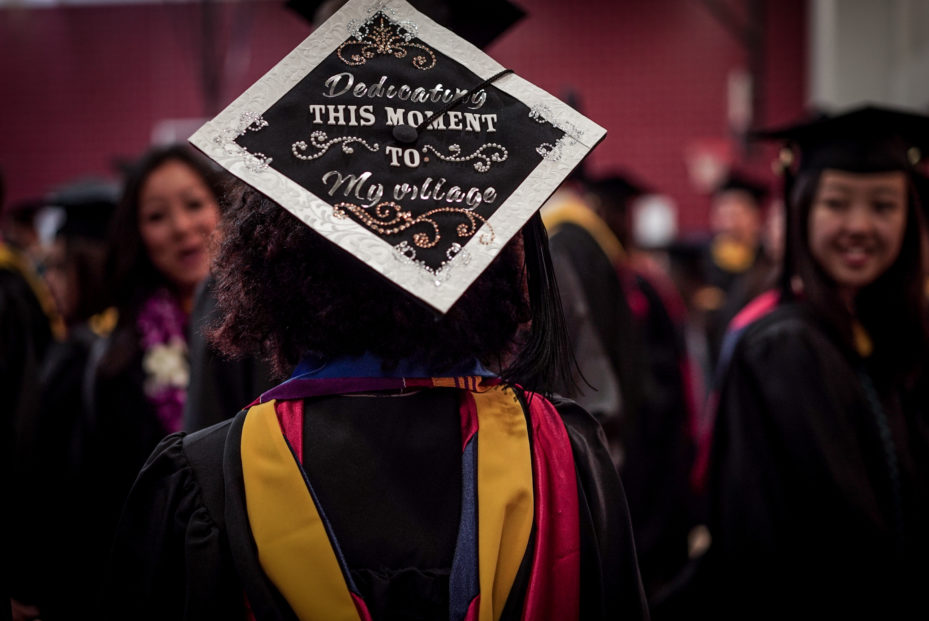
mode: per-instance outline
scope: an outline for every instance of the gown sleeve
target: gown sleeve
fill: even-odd
[[[581,553],[581,619],[617,619],[634,620],[649,619],[649,614],[638,566],[630,518],[623,487],[609,454],[603,430],[593,417],[573,401],[555,397],[552,401],[564,421],[571,444],[578,482]]]
[[[126,502],[111,552],[101,607],[102,617],[108,619],[134,619],[143,620],[244,619],[243,592],[233,572],[225,537],[204,502],[202,488],[184,450],[184,433],[167,436],[156,448],[141,471]],[[217,477],[221,472],[221,462],[216,467]]]

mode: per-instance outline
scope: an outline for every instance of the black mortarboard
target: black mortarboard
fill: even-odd
[[[713,194],[718,195],[730,191],[741,191],[746,193],[751,196],[757,206],[761,206],[769,193],[769,187],[764,183],[754,179],[747,175],[741,172],[732,170],[715,189]]]
[[[191,142],[229,171],[274,200],[313,229],[413,295],[445,313],[521,229],[582,158],[605,136],[605,130],[542,90],[505,69],[474,46],[400,0],[351,0],[246,92],[191,137]]]
[[[828,168],[857,173],[909,170],[921,157],[922,150],[929,144],[929,117],[920,114],[873,106],[864,106],[841,114],[823,117],[782,128],[754,132],[755,138],[784,141],[799,159],[797,172],[824,170]]]
[[[590,191],[598,195],[616,202],[621,203],[651,192],[644,184],[634,179],[628,174],[616,172],[592,179],[587,183]]]
[[[53,193],[47,200],[46,206],[62,209],[63,219],[56,235],[69,238],[81,237],[104,241],[108,235],[109,225],[116,208],[119,192],[117,185],[104,181],[87,179],[66,186]]]
[[[447,28],[477,47],[484,48],[526,15],[524,10],[507,0],[411,0],[410,4],[441,25]],[[286,0],[285,5],[315,25],[329,16],[329,7],[338,2],[319,0]]]

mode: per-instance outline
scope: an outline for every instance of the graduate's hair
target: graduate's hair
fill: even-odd
[[[918,371],[929,348],[929,313],[925,291],[925,271],[923,267],[921,235],[923,220],[920,198],[911,176],[907,174],[907,201],[906,226],[900,252],[893,264],[872,283],[862,288],[854,301],[858,318],[875,343],[874,356],[881,362],[876,366],[886,368],[893,373],[908,376]],[[809,245],[809,219],[821,175],[818,170],[801,174],[794,183],[790,204],[792,225],[786,243],[790,245],[792,273],[800,277],[803,284],[803,294],[799,297],[833,328],[848,347],[854,347],[852,318],[839,297],[837,285],[813,257]]]
[[[539,296],[532,293],[545,283],[534,282],[541,266],[527,270],[525,265],[538,256],[534,245],[545,243],[532,226],[526,227],[534,233],[515,236],[467,291],[444,315],[436,312],[300,222],[296,217],[248,185],[240,184],[231,191],[228,208],[221,224],[221,243],[213,265],[219,319],[208,332],[212,344],[229,356],[258,355],[269,361],[277,375],[285,375],[306,352],[327,358],[373,353],[389,367],[406,358],[420,360],[439,370],[473,357],[502,372],[503,378],[519,381],[528,388],[545,387],[554,369],[567,368],[565,358],[551,357],[553,339],[539,332],[552,326],[550,317],[541,317]],[[518,354],[532,349],[532,361]],[[553,329],[564,334],[563,321]]]

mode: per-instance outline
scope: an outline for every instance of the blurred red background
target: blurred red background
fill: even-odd
[[[141,154],[166,119],[202,119],[226,105],[312,31],[310,25],[275,1],[188,4],[179,3],[0,9],[0,166],[7,180],[7,203],[40,195],[83,174],[113,175],[113,162]],[[706,227],[707,200],[688,179],[685,154],[696,143],[730,145],[737,157],[742,151],[729,126],[729,74],[751,67],[750,51],[709,7],[721,4],[744,22],[746,2],[715,2],[711,0],[581,0],[516,0],[529,14],[486,50],[500,62],[560,98],[573,90],[584,113],[608,129],[608,136],[587,161],[593,175],[621,167],[673,199],[680,209],[680,226],[686,232]],[[762,115],[754,124],[773,125],[800,117],[806,100],[806,0],[765,0],[761,2],[760,57],[763,80],[755,85]],[[748,165],[770,178],[767,151],[749,154]]]

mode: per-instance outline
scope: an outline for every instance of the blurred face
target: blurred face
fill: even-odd
[[[810,213],[808,242],[813,258],[838,285],[848,300],[852,300],[861,288],[872,283],[893,264],[900,252],[906,224],[907,202],[906,175],[902,172],[859,174],[827,170],[821,175]]]
[[[219,209],[215,198],[200,176],[187,165],[177,160],[169,160],[150,173],[141,190],[139,212],[139,227],[141,236],[151,262],[177,289],[184,296],[192,295],[197,284],[207,276],[209,268],[209,239],[219,220]]]
[[[732,240],[750,247],[754,247],[758,244],[762,227],[762,220],[760,210],[753,197],[745,191],[739,190],[730,190],[720,194],[714,199],[711,218],[711,226],[714,233],[726,236]]]

